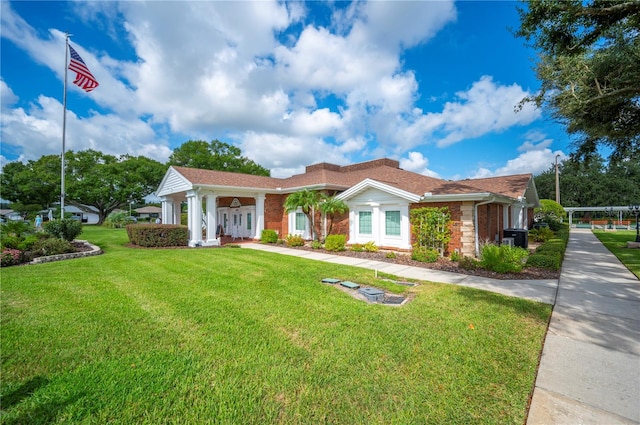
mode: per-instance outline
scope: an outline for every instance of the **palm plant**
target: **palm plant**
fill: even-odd
[[[343,214],[348,211],[348,206],[342,200],[335,197],[335,196],[323,196],[323,199],[319,206],[319,207],[322,212],[329,220],[329,228],[327,232],[327,236],[331,234],[333,227],[335,216],[339,214]]]
[[[284,206],[287,213],[295,211],[300,208],[307,218],[312,232],[312,238],[315,240],[319,240],[320,231],[316,228],[318,223],[313,220],[313,216],[323,197],[321,193],[316,190],[304,189],[290,194],[285,201]]]

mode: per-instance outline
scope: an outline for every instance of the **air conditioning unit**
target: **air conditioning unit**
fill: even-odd
[[[507,245],[511,247],[514,247],[515,241],[516,240],[512,237],[504,237],[502,240],[502,244]]]

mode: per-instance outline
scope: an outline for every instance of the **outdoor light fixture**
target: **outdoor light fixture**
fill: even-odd
[[[640,230],[639,221],[640,209],[640,205],[631,205],[629,206],[629,210],[636,218],[636,237],[635,242],[640,243]]]

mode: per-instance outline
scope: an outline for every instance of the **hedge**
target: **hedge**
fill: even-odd
[[[131,243],[139,246],[148,247],[163,247],[188,246],[188,227],[182,225],[160,224],[131,224],[126,226],[128,236]]]

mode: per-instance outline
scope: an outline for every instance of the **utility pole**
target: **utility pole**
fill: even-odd
[[[560,200],[559,181],[558,156],[559,158],[560,154],[557,154],[555,158],[555,187],[556,201],[559,205],[560,204]]]

